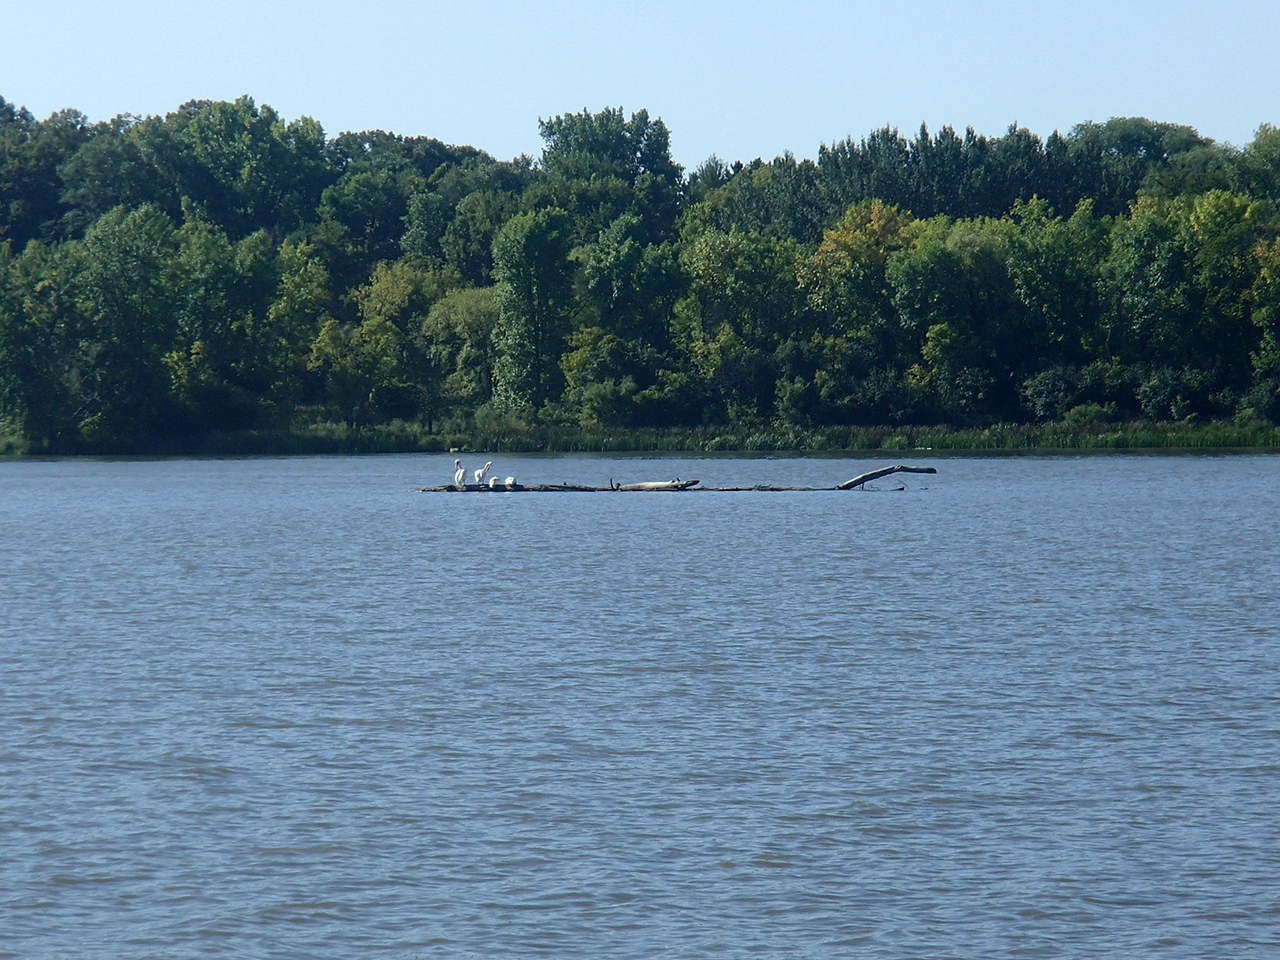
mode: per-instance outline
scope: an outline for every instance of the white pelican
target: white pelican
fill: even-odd
[[[516,480],[513,476],[509,476],[505,478],[505,486],[509,489],[513,489],[516,485]]]
[[[456,470],[454,479],[455,485],[465,485],[466,471],[459,459],[455,459],[454,463]]]
[[[500,479],[496,476],[491,476],[488,481],[488,485],[490,489],[496,489],[500,484]]]
[[[475,484],[483,484],[485,478],[492,466],[492,462],[490,461],[485,464],[483,468],[478,469],[474,471]]]

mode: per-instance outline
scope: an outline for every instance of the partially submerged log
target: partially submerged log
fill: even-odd
[[[899,472],[930,474],[937,474],[936,468],[930,467],[919,467],[904,465],[897,465],[868,472],[855,477],[836,486],[835,489],[840,490],[853,489],[873,480]]]
[[[509,486],[501,484],[493,486],[478,484],[449,484],[432,487],[419,488],[417,492],[474,492],[495,493],[518,492],[605,492],[680,491],[690,489],[698,485],[700,481],[695,479],[618,484],[611,481],[610,486],[602,487],[571,484],[513,484]]]
[[[566,484],[523,484],[515,483],[510,485],[500,484],[491,486],[486,484],[448,484],[432,487],[418,488],[418,492],[473,492],[498,494],[513,492],[594,492],[607,489],[595,487]]]
[[[514,484],[509,485],[455,484],[419,488],[419,492],[477,492],[488,493],[533,492],[672,492],[691,490],[717,492],[747,492],[754,491],[777,492],[808,492],[855,489],[870,481],[899,472],[923,474],[937,474],[936,468],[896,465],[865,473],[832,487],[798,487],[761,484],[748,487],[701,487],[699,480],[683,480],[655,481],[620,484],[611,480],[609,485],[604,487],[570,484]]]
[[[625,484],[614,484],[611,480],[611,489],[618,491],[675,491],[686,490],[698,485],[700,480],[681,480],[677,479],[670,481],[644,482]]]

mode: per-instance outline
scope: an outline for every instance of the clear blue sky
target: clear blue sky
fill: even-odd
[[[40,116],[71,106],[100,121],[121,113],[164,114],[190,98],[231,99],[246,93],[291,119],[309,114],[330,133],[376,128],[476,146],[504,159],[541,150],[537,119],[608,106],[648,110],[668,123],[675,158],[689,168],[714,153],[729,161],[773,157],[785,151],[814,158],[819,146],[890,124],[912,134],[922,122],[1000,135],[1014,121],[1043,136],[1082,121],[1134,115],[1195,126],[1205,136],[1243,146],[1263,122],[1280,123],[1280,0],[1199,1],[999,0],[878,2],[669,0],[456,0],[450,3],[406,0],[218,0],[0,0],[0,95]]]

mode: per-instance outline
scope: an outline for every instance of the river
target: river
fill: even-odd
[[[0,474],[0,958],[907,957],[1280,957],[1280,457],[1266,456],[931,457],[938,474],[887,476],[865,491],[455,494],[417,491],[451,480],[453,454],[354,458],[5,461]],[[831,457],[550,457],[479,455],[463,460],[533,484],[699,478],[705,486],[829,486],[893,460]]]

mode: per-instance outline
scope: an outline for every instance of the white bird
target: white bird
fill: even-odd
[[[455,485],[465,485],[466,471],[459,459],[455,459],[454,464],[456,469],[455,476]]]
[[[500,479],[496,476],[491,476],[488,481],[488,485],[490,489],[496,489],[500,484]]]
[[[516,480],[513,476],[509,476],[505,478],[505,486],[509,489],[513,489],[516,485]]]
[[[483,468],[478,469],[474,471],[475,484],[483,484],[485,476],[487,475],[492,466],[492,462],[490,461],[485,464]]]

